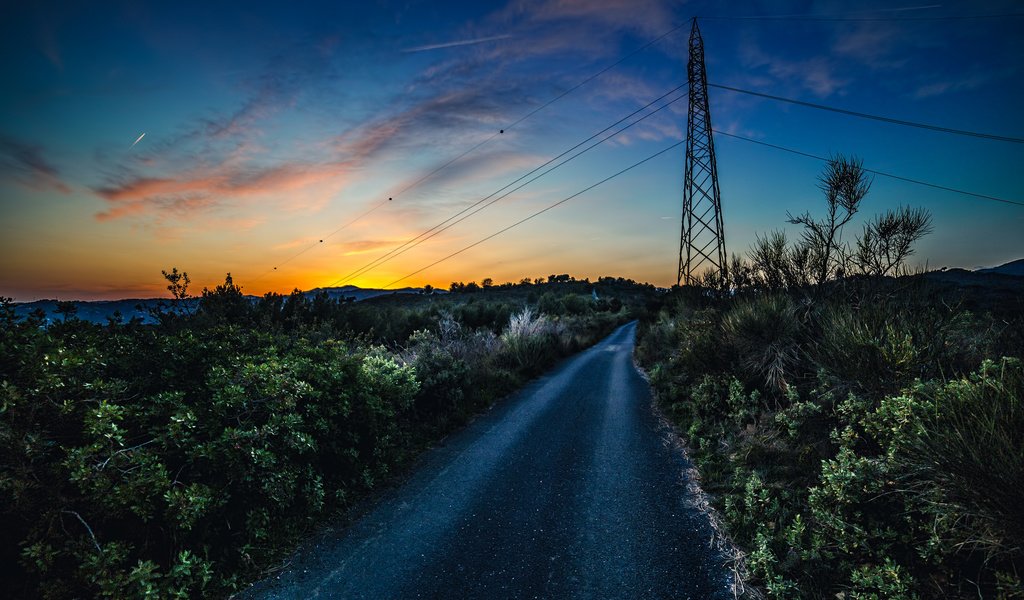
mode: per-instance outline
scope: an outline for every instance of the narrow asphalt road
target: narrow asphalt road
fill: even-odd
[[[627,324],[595,346],[570,359],[498,405],[426,455],[408,481],[382,498],[378,505],[345,530],[321,536],[298,553],[286,570],[246,591],[246,598],[693,598],[732,598],[722,558],[711,546],[712,531],[706,517],[693,508],[686,489],[685,460],[653,412],[649,388],[631,362],[636,324]]]

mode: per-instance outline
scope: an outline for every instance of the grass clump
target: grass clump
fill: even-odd
[[[501,336],[504,354],[509,364],[525,371],[535,371],[537,367],[559,353],[557,347],[565,330],[563,326],[550,320],[542,314],[536,314],[532,308],[528,306],[510,317],[508,326]]]

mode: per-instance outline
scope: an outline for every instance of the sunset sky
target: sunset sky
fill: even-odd
[[[862,112],[1009,137],[1024,138],[1024,15],[960,20],[947,16],[1024,14],[1021,2],[679,2],[652,0],[514,0],[508,2],[370,1],[213,4],[206,2],[7,3],[0,13],[3,82],[0,110],[0,294],[24,301],[42,298],[98,299],[166,295],[160,271],[175,266],[191,273],[195,292],[232,274],[247,294],[345,284],[384,286],[680,140],[685,128],[686,98],[453,228],[351,281],[345,276],[686,81],[687,20],[700,16],[711,82]],[[681,146],[488,242],[402,281],[399,286],[492,278],[497,282],[558,273],[623,276],[660,285],[676,283],[684,150]],[[712,122],[717,129],[817,155],[854,154],[870,169],[1024,203],[1024,145],[898,126],[711,89]],[[915,260],[933,266],[989,267],[1024,257],[1024,207],[876,177],[862,216],[899,205],[924,206],[934,215],[934,233],[920,244]],[[745,253],[757,233],[784,227],[786,215],[824,207],[815,179],[822,163],[728,137],[716,138],[728,251]],[[685,26],[528,118],[522,116],[681,23]],[[403,189],[483,141],[479,148],[410,189]],[[714,18],[769,15],[779,19]]]

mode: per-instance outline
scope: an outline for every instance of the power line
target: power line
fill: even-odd
[[[671,94],[686,86],[682,84],[573,146],[481,199],[401,245],[337,281],[329,287],[346,282],[384,263],[442,232],[549,173],[620,133],[653,115],[682,98],[681,96],[576,154],[541,174],[495,198],[495,196],[571,152],[660,101]],[[462,218],[456,219],[492,198],[494,199]]]
[[[681,84],[659,97],[552,158],[436,225],[430,228],[380,257],[326,287],[332,287],[347,282],[353,278],[363,274],[392,259],[474,215],[531,183],[557,169],[592,149],[663,110],[686,96],[685,94],[678,96],[656,109],[584,149],[540,174],[513,188],[516,184],[605,133],[634,116],[644,111],[674,93],[688,85]]]
[[[709,82],[707,86],[792,104],[863,118],[901,125],[941,132],[1014,143],[1024,143],[1024,138],[1011,137],[946,127],[904,120],[860,112],[773,95]]]
[[[931,183],[864,167],[864,171],[877,175],[915,184],[974,197],[1013,205],[1024,206],[1024,202],[1016,201],[968,191]],[[722,131],[717,129],[713,131],[717,134],[764,146],[790,153],[826,162],[830,160],[828,158],[778,145]]]
[[[456,251],[428,265],[391,282],[384,286],[385,289],[464,252],[512,229],[585,193],[669,151],[683,144],[686,140],[683,139],[601,180],[514,223]]]
[[[261,279],[275,270],[323,243],[324,239],[328,239],[361,219],[392,201],[396,197],[401,195],[413,189],[443,170],[447,168],[509,130],[568,95],[621,64],[630,58],[654,45],[684,27],[686,22],[675,26],[625,55],[613,63],[605,67],[520,117],[510,124],[487,137],[463,152],[404,187],[384,201],[380,202],[358,216],[322,238],[317,242],[307,247],[261,275],[255,281]]]
[[[748,15],[740,16],[721,15],[699,16],[698,20],[736,20],[759,21],[806,21],[829,22],[905,22],[981,20],[1024,17],[1024,13],[1002,13],[996,14],[962,15],[936,16],[890,17],[860,17],[813,15]]]

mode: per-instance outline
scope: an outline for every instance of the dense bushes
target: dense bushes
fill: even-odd
[[[73,319],[44,328],[39,320],[16,320],[9,300],[0,301],[0,547],[6,591],[16,597],[222,597],[264,572],[317,523],[380,485],[426,445],[560,357],[605,334],[628,317],[590,309],[584,317],[535,317],[529,308],[510,320],[515,304],[486,300],[438,303],[426,297],[411,305],[356,304],[298,295],[249,300],[230,279],[202,297],[193,311],[177,310],[162,314],[158,326],[114,322],[105,327]],[[521,325],[544,322],[543,334]]]
[[[149,376],[133,380],[112,374],[123,360],[120,351],[139,352],[128,340],[111,349],[107,332],[82,325],[76,330],[74,348],[54,334],[39,332],[44,373],[26,382],[5,381],[2,431],[4,511],[16,524],[8,543],[21,542],[21,555],[45,597],[68,597],[89,590],[111,597],[138,597],[146,594],[192,596],[215,593],[234,584],[231,572],[265,564],[277,555],[281,541],[293,539],[329,506],[375,484],[406,450],[396,418],[410,407],[419,387],[413,370],[376,349],[324,343],[315,347],[299,342],[252,352],[238,351],[239,330],[204,331],[207,342],[184,358],[204,365],[201,372],[179,373],[180,361],[159,352],[131,362]],[[176,348],[189,331],[155,341]],[[263,339],[269,343],[286,344],[284,339]]]
[[[830,290],[718,295],[679,290],[659,316],[642,327],[637,357],[647,366],[661,402],[685,432],[707,490],[712,493],[729,532],[746,552],[747,579],[770,597],[920,598],[941,597],[1023,597],[1024,537],[1020,509],[1024,504],[1024,371],[1018,359],[1024,352],[1016,333],[1024,324],[1020,306],[1006,306],[1001,314],[971,314],[956,301],[957,294],[919,278],[895,280],[852,280]]]

